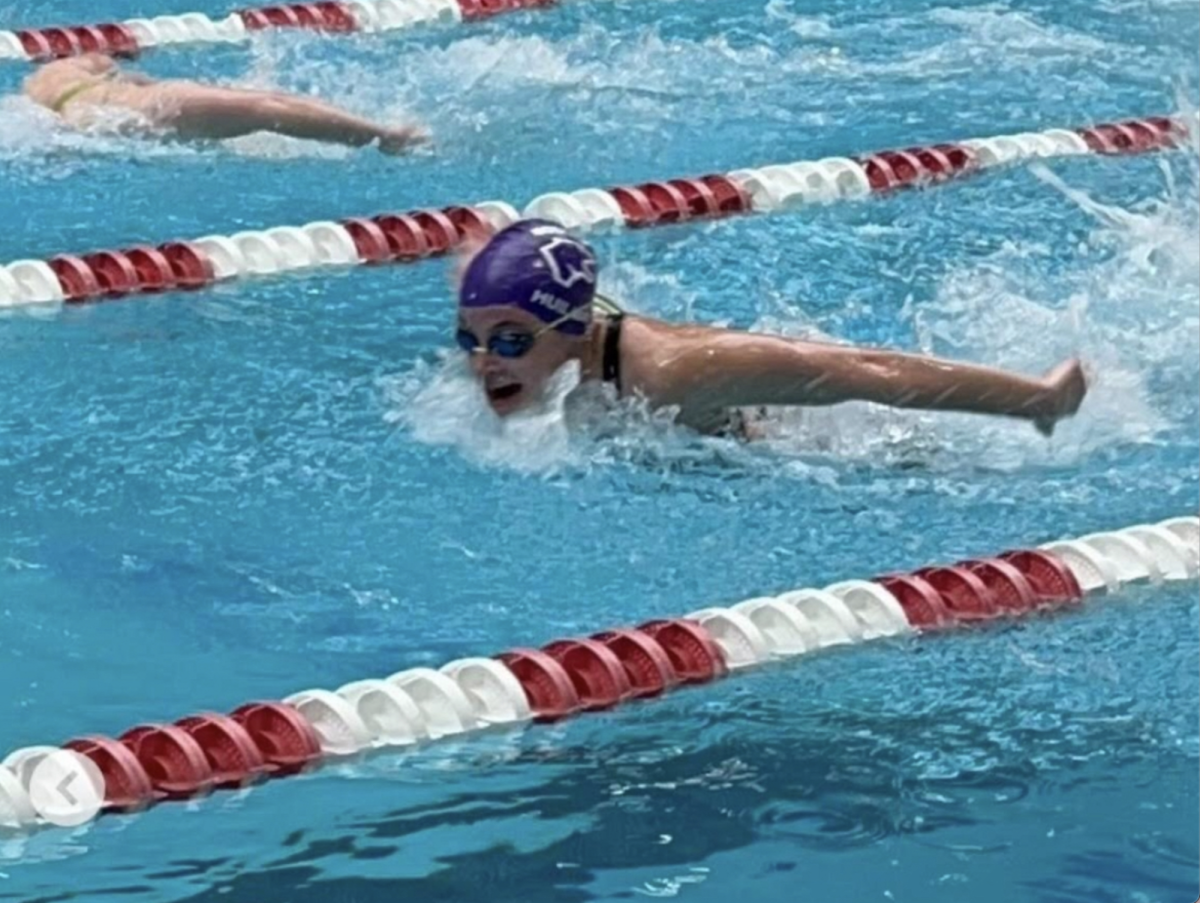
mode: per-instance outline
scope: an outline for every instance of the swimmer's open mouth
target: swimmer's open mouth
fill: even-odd
[[[493,387],[488,387],[487,392],[489,399],[494,401],[510,399],[519,393],[521,389],[521,385],[517,383]]]

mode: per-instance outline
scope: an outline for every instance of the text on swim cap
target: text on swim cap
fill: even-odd
[[[531,303],[544,308],[561,317],[571,312],[573,306],[570,302],[542,289],[537,289],[530,298]]]

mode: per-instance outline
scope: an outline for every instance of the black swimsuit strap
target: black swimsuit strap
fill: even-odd
[[[621,369],[620,350],[620,339],[623,314],[617,313],[607,318],[602,361],[602,379],[615,385],[619,394],[621,389],[620,380]]]

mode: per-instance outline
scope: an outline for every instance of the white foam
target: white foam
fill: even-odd
[[[1084,33],[1059,26],[1043,24],[1029,13],[1013,11],[998,3],[974,8],[935,8],[928,13],[928,18],[932,23],[948,25],[960,30],[963,40],[976,44],[1004,48],[1005,55],[1026,53],[1033,54],[1046,53],[1058,55],[1067,54],[1098,54],[1111,49],[1109,44]]]
[[[195,150],[185,144],[149,140],[122,134],[122,130],[130,124],[131,116],[115,111],[98,113],[89,129],[78,130],[64,126],[55,115],[22,96],[0,96],[0,160],[11,160],[21,165],[22,176],[33,182],[56,181],[74,173],[85,164],[82,154],[124,158],[147,159],[195,154]]]
[[[524,472],[545,472],[578,460],[573,452],[570,432],[564,410],[565,395],[577,382],[577,368],[564,368],[549,391],[545,405],[501,419],[488,408],[483,391],[467,370],[461,354],[451,350],[436,365],[420,362],[414,370],[385,381],[383,388],[390,407],[388,419],[410,430],[415,440],[426,444],[451,446],[478,463],[509,468]]]
[[[956,268],[945,277],[933,302],[914,304],[913,322],[922,344],[940,352],[1037,374],[1067,356],[1078,355],[1090,369],[1091,389],[1077,417],[1061,423],[1051,444],[1029,431],[1015,431],[1001,421],[974,421],[976,437],[967,446],[994,464],[1014,466],[1031,461],[1069,462],[1098,448],[1126,442],[1151,442],[1160,431],[1195,417],[1194,389],[1200,356],[1200,239],[1193,165],[1190,191],[1177,192],[1168,185],[1165,194],[1128,209],[1102,203],[1065,183],[1042,166],[1034,171],[1098,222],[1084,247],[1075,249],[1064,273],[1047,275],[1041,261],[1048,251],[1033,240],[1017,240],[982,262]]]
[[[784,23],[792,33],[803,39],[822,39],[832,37],[834,30],[828,15],[803,15],[792,11],[785,0],[768,0],[764,8],[765,15],[770,20]]]

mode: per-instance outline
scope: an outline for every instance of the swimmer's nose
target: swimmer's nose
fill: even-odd
[[[474,376],[482,380],[489,368],[489,355],[477,351],[469,355],[469,366]]]

